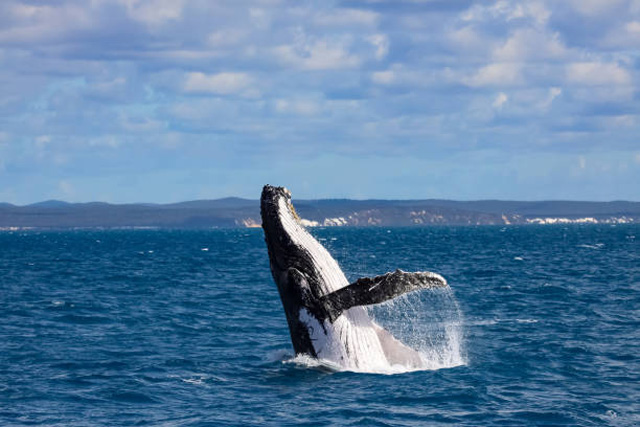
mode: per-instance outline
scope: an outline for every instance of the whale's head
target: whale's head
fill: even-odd
[[[263,189],[261,199],[261,210],[262,224],[268,249],[272,272],[279,287],[285,282],[286,276],[293,268],[301,273],[311,286],[311,291],[315,297],[321,297],[323,284],[318,282],[323,278],[318,269],[317,260],[327,255],[324,249],[306,230],[301,224],[298,216],[291,202],[291,192],[286,188],[267,185]]]
[[[264,185],[261,196],[261,210],[262,224],[267,240],[272,236],[286,234],[283,222],[283,220],[295,220],[297,215],[291,203],[291,192],[284,187],[279,187],[268,185]]]
[[[261,197],[261,212],[262,224],[269,253],[272,271],[276,274],[285,272],[300,263],[301,259],[304,255],[297,246],[292,234],[300,227],[299,220],[291,202],[291,194],[289,190],[283,187],[264,185]]]

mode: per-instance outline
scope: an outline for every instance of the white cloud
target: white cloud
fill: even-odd
[[[78,29],[90,29],[96,20],[91,15],[91,9],[80,6],[82,5],[64,4],[55,6],[45,5],[27,5],[14,3],[9,5],[9,9],[14,18],[13,25],[0,28],[0,43],[19,44],[24,44],[42,42],[50,43],[60,39]]]
[[[630,85],[632,81],[631,77],[628,71],[616,63],[592,62],[579,62],[570,64],[566,68],[566,77],[569,83],[588,86],[628,85]]]
[[[490,86],[510,86],[522,83],[521,66],[515,63],[493,63],[481,68],[472,76],[464,79],[463,82],[468,85],[473,87]]]
[[[50,143],[52,139],[50,135],[41,135],[35,138],[36,147],[39,149],[42,149]]]
[[[315,17],[314,22],[319,25],[326,26],[351,26],[356,25],[373,26],[377,24],[379,17],[377,13],[365,10],[342,8],[321,12]]]
[[[636,20],[625,23],[624,25],[616,25],[608,35],[603,39],[602,44],[607,47],[612,48],[640,48],[640,21]]]
[[[501,0],[490,3],[482,2],[473,6],[461,15],[461,19],[466,22],[478,22],[492,20],[499,20],[507,22],[520,19],[528,19],[538,25],[545,25],[551,14],[543,2],[537,1],[530,1],[526,3],[510,0]]]
[[[396,80],[396,73],[392,70],[388,70],[384,71],[372,72],[371,78],[373,82],[378,84],[387,85],[394,83]]]
[[[500,92],[496,97],[492,104],[493,107],[497,109],[501,109],[506,102],[508,101],[508,97],[504,92]]]
[[[360,63],[360,59],[355,55],[350,54],[345,43],[339,42],[330,42],[326,40],[318,40],[313,42],[302,42],[295,45],[282,45],[275,48],[274,52],[277,58],[285,64],[298,68],[308,70],[325,70],[351,68],[357,67]]]
[[[492,104],[493,108],[498,110],[502,109],[508,104],[509,118],[519,118],[521,126],[523,120],[530,123],[535,123],[536,127],[544,122],[544,118],[553,106],[553,101],[563,92],[559,87],[543,88],[539,88],[523,86],[510,90],[508,95],[502,91],[496,95]]]
[[[579,168],[583,170],[586,169],[587,164],[586,157],[582,155],[580,155],[579,157],[578,155],[578,160]]]
[[[566,89],[571,91],[571,97],[574,101],[583,105],[595,105],[612,104],[624,106],[628,102],[633,102],[635,92],[633,86],[623,85],[601,85],[597,86],[591,85],[575,85],[571,86],[567,85]]]
[[[267,10],[259,8],[249,8],[249,15],[251,23],[256,27],[262,29],[266,29],[270,27],[272,18],[270,13]]]
[[[225,113],[236,114],[237,106],[224,98],[204,98],[175,103],[167,109],[171,116],[182,122],[189,121],[197,122],[210,120],[212,117],[217,119],[223,116],[226,118]]]
[[[185,92],[196,93],[208,93],[226,95],[240,92],[248,88],[252,84],[252,79],[248,74],[244,73],[224,72],[216,74],[207,74],[200,72],[191,72],[186,74],[183,88]]]
[[[27,18],[32,18],[36,16],[44,10],[49,9],[51,6],[41,5],[12,4],[9,9],[11,14],[18,18],[24,19]]]
[[[426,70],[419,67],[409,67],[398,63],[385,70],[375,71],[371,73],[371,82],[380,85],[384,85],[388,86],[395,85],[418,92],[430,87],[439,86],[450,84],[459,84],[464,77],[458,73],[453,73],[450,69],[446,68],[442,70]]]
[[[181,19],[186,0],[119,0],[119,2],[126,6],[127,12],[132,19],[154,26],[161,25],[169,21],[173,21]]]
[[[558,33],[550,34],[543,30],[527,28],[517,30],[507,39],[508,40],[494,51],[494,56],[497,61],[515,61],[549,59],[560,58],[567,54],[567,50],[563,44],[559,39]]]
[[[569,0],[574,9],[581,14],[588,16],[598,16],[608,12],[613,9],[614,9],[622,4],[626,3],[627,0]]]
[[[526,8],[526,12],[537,24],[541,25],[545,25],[551,16],[551,12],[546,6],[543,2],[537,1],[531,1],[521,6]]]
[[[213,32],[208,35],[207,40],[208,45],[215,48],[234,46],[238,44],[244,40],[249,36],[248,32],[240,29],[232,28],[228,28],[230,29],[218,30]]]
[[[94,147],[104,147],[115,148],[119,147],[122,143],[121,139],[114,135],[101,135],[101,136],[90,138],[88,141],[89,146]]]
[[[625,28],[629,34],[634,35],[632,36],[640,37],[640,21],[634,21],[627,23],[625,26]]]
[[[548,94],[544,101],[540,104],[541,109],[545,110],[549,108],[552,104],[555,99],[562,94],[562,89],[558,87],[553,87],[549,89]]]
[[[116,77],[107,77],[106,79],[95,82],[89,85],[86,89],[88,94],[95,96],[106,97],[115,97],[119,95],[125,97],[131,95],[129,88],[127,88],[127,78],[123,76],[118,76]]]
[[[494,43],[493,38],[481,33],[471,25],[467,25],[463,27],[456,29],[450,31],[447,36],[452,45],[459,49],[465,50],[467,54],[476,56],[479,55],[484,55],[491,50]]]
[[[75,195],[75,188],[73,184],[68,180],[60,180],[58,183],[58,190],[62,196],[63,197],[71,197]]]
[[[368,37],[368,41],[375,47],[375,57],[377,60],[381,60],[385,58],[389,51],[389,41],[388,37],[384,34],[375,34],[375,35]]]
[[[316,102],[312,100],[294,99],[277,99],[275,105],[275,109],[280,113],[288,113],[297,115],[310,116],[318,114],[321,110],[321,106]]]
[[[629,114],[625,114],[621,115],[618,115],[608,118],[610,122],[609,125],[613,128],[629,128],[631,129],[636,127],[638,123],[637,116]]]

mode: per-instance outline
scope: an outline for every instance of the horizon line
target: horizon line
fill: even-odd
[[[464,203],[491,202],[532,203],[555,203],[559,202],[570,203],[640,203],[640,201],[623,199],[607,200],[606,201],[598,200],[552,199],[522,200],[489,198],[485,199],[471,199],[467,200],[459,199],[437,198],[425,198],[421,199],[417,198],[398,199],[378,198],[357,198],[338,197],[334,198],[293,198],[293,202],[345,201],[364,202],[413,202],[436,201]],[[161,206],[174,205],[186,203],[220,201],[233,199],[242,201],[259,203],[259,198],[253,199],[235,196],[226,196],[223,197],[207,199],[195,199],[172,202],[147,202],[143,201],[131,202],[110,202],[97,200],[72,202],[59,199],[49,199],[31,203],[23,204],[15,204],[10,202],[0,201],[0,207],[8,205],[14,207],[45,207],[52,204],[69,205],[103,204],[117,206],[120,205],[148,205]]]

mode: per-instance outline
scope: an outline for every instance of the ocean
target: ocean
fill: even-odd
[[[463,425],[604,425],[623,426],[640,425],[640,225],[557,225],[406,228],[317,228],[310,231],[328,248],[350,280],[396,270],[437,272],[447,279],[451,290],[422,291],[368,310],[375,319],[421,351],[433,362],[429,369],[409,372],[369,373],[330,370],[304,358],[294,358],[284,314],[271,273],[261,229],[206,230],[0,231],[0,425],[92,426],[101,425],[221,426],[242,425],[355,425],[380,426]]]

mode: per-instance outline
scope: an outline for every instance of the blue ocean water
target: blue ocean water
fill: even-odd
[[[396,269],[437,271],[448,279],[461,317],[460,365],[446,368],[391,375],[325,371],[294,361],[284,315],[269,269],[268,258],[261,230],[164,231],[156,230],[43,232],[0,232],[0,425],[314,425],[640,425],[640,226],[570,226],[315,229],[311,232],[327,246],[350,279]],[[410,315],[403,312],[411,303],[387,307],[385,313],[410,325],[417,335],[434,330],[419,313],[432,315],[435,323],[452,310],[450,298],[440,305],[433,293],[423,292]],[[439,337],[420,336],[429,343]]]

